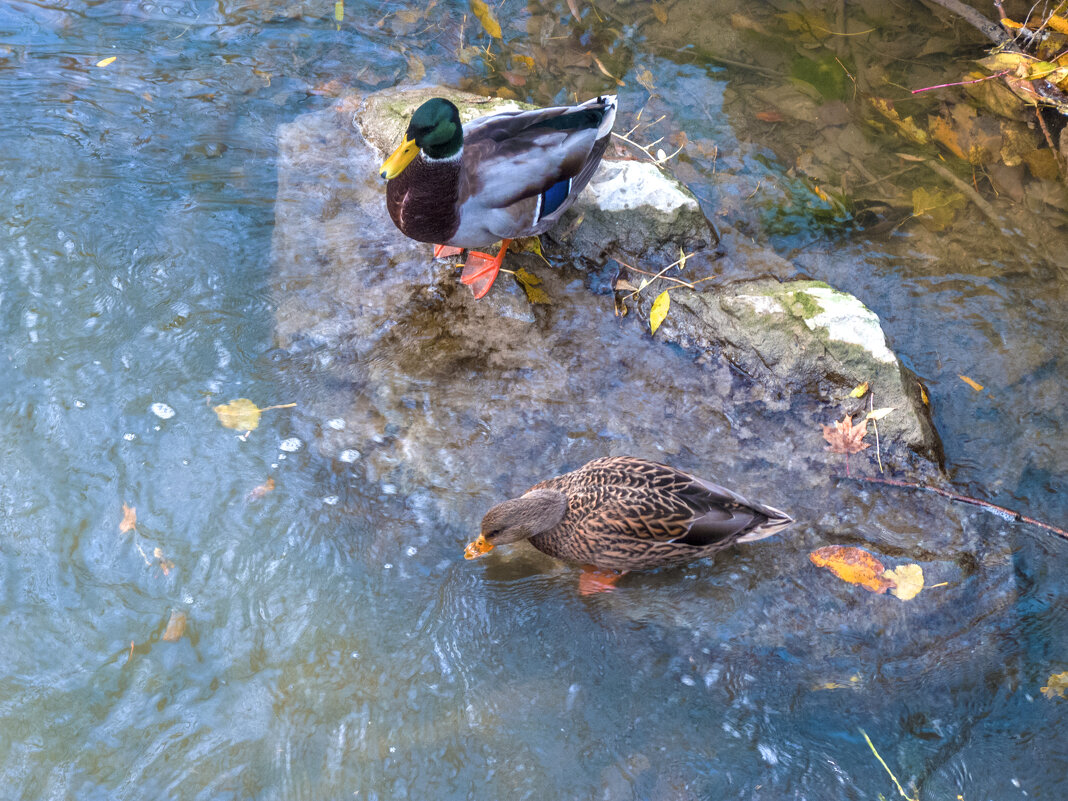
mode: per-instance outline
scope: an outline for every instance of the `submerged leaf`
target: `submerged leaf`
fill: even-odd
[[[162,641],[174,642],[180,639],[184,633],[187,619],[185,613],[173,609],[165,631],[162,637]]]
[[[1068,691],[1068,671],[1055,674],[1051,674],[1047,680],[1047,685],[1040,688],[1040,690],[1045,697],[1050,698],[1058,697],[1065,698],[1065,692]]]
[[[97,62],[96,66],[100,68],[106,67],[117,60],[117,56],[112,56],[103,59]]]
[[[889,592],[904,601],[912,600],[924,587],[924,579],[922,567],[916,564],[906,564],[884,572],[883,576],[892,581],[895,585]]]
[[[226,404],[218,405],[213,408],[223,426],[233,429],[251,431],[258,427],[262,410],[247,398],[237,398]]]
[[[657,330],[667,316],[670,306],[670,297],[669,290],[664,290],[654,301],[650,309],[649,318],[651,333],[655,334]]]
[[[486,32],[493,37],[498,39],[502,39],[502,32],[501,27],[494,13],[484,0],[471,0],[471,5],[472,11]]]
[[[119,525],[119,529],[120,533],[125,533],[135,529],[137,521],[136,508],[128,506],[125,502],[122,504],[123,512],[123,517]]]
[[[966,383],[976,391],[978,392],[983,390],[985,387],[972,379],[964,375],[959,374],[958,377]]]
[[[857,584],[873,592],[882,594],[894,586],[893,582],[883,577],[885,568],[872,554],[860,548],[844,546],[826,546],[810,553],[810,561],[817,566],[827,568],[838,577],[847,582]]]
[[[854,388],[850,393],[850,397],[855,398],[859,398],[866,394],[869,388],[869,383],[865,381]]]

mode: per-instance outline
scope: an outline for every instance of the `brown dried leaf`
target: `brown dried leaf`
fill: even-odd
[[[165,631],[162,637],[162,641],[174,642],[180,639],[184,633],[186,626],[187,619],[185,613],[173,609]]]
[[[165,558],[162,549],[158,547],[155,547],[153,555],[158,561],[158,563],[165,576],[169,575],[170,571],[174,568],[174,562]]]
[[[842,421],[836,421],[833,426],[823,426],[823,437],[830,443],[828,450],[841,454],[854,454],[868,448],[871,444],[862,441],[866,433],[867,419],[862,420],[860,426],[854,426],[850,415],[846,414]]]
[[[246,500],[253,500],[261,498],[275,489],[275,482],[272,477],[268,477],[266,481],[249,492]]]
[[[817,566],[827,568],[838,577],[847,582],[857,584],[875,593],[882,594],[895,586],[894,582],[883,577],[885,568],[872,554],[862,549],[848,546],[826,546],[810,553],[810,561]]]
[[[136,508],[129,506],[124,502],[122,505],[123,509],[123,517],[119,525],[119,529],[120,533],[125,533],[135,529],[137,521]]]

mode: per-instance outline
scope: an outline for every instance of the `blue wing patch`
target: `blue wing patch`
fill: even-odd
[[[536,216],[535,223],[557,210],[564,202],[570,193],[572,182],[572,178],[568,178],[553,185],[543,192],[539,198],[539,207]]]

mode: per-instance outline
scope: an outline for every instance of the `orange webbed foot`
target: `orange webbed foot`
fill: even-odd
[[[464,248],[451,246],[440,244],[434,244],[433,259],[446,258],[452,256],[461,254]]]
[[[499,272],[505,254],[511,241],[506,239],[502,241],[502,244],[496,256],[476,251],[470,251],[461,276],[461,282],[471,287],[474,298],[479,299],[485,296],[494,282]]]
[[[615,585],[625,572],[599,570],[589,566],[584,566],[579,581],[579,594],[585,596],[614,590]]]

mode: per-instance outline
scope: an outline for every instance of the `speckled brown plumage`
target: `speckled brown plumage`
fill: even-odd
[[[542,517],[550,528],[529,535],[529,543],[550,556],[603,569],[631,570],[683,563],[709,555],[738,542],[748,542],[774,534],[791,523],[791,517],[774,508],[749,501],[730,490],[671,467],[635,457],[608,457],[591,461],[580,469],[536,484],[523,498],[551,498],[558,492],[566,499],[566,511]],[[504,515],[491,509],[483,526],[483,536],[505,530],[510,514],[508,504],[517,505],[515,500],[494,508],[507,510]],[[510,542],[518,537],[508,536],[503,539]]]

